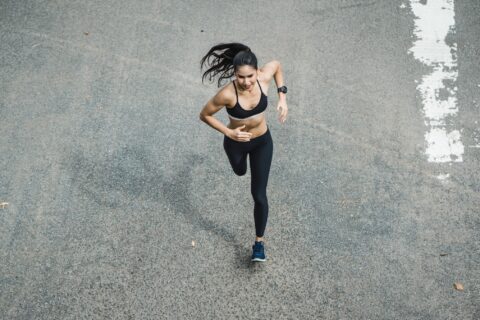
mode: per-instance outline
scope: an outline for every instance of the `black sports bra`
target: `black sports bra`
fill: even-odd
[[[268,97],[264,94],[262,89],[257,78],[257,82],[261,91],[261,95],[259,103],[254,108],[250,110],[246,110],[241,107],[238,101],[238,94],[236,86],[234,81],[233,83],[235,90],[237,101],[233,108],[226,108],[228,114],[232,117],[238,119],[245,119],[261,113],[266,110],[268,103]]]

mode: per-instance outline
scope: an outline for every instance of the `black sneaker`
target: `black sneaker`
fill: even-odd
[[[252,256],[252,261],[262,262],[266,260],[266,257],[264,251],[264,245],[263,241],[257,242],[256,240],[254,244],[252,247],[253,251]]]

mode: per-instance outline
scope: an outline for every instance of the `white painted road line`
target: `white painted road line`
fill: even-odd
[[[415,35],[417,39],[410,51],[417,60],[432,68],[432,72],[424,76],[416,88],[422,97],[423,107],[427,129],[425,136],[427,144],[426,152],[429,162],[443,163],[448,162],[463,162],[464,147],[461,140],[461,130],[446,127],[446,120],[456,116],[458,112],[456,92],[457,91],[456,82],[458,74],[455,43],[447,44],[446,39],[449,33],[455,32],[454,5],[453,1],[445,0],[422,2],[411,0],[411,7],[415,17]]]

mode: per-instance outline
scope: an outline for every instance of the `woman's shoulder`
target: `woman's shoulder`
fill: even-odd
[[[221,101],[222,104],[226,106],[234,106],[236,102],[236,96],[233,81],[230,81],[219,89],[214,98],[218,100],[216,101]]]
[[[278,68],[279,64],[279,60],[273,60],[264,64],[259,70],[259,76],[261,80],[266,81],[270,81]]]

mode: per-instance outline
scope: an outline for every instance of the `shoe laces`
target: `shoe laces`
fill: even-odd
[[[254,252],[261,252],[263,247],[263,244],[260,242],[255,242],[254,246],[253,248]]]

